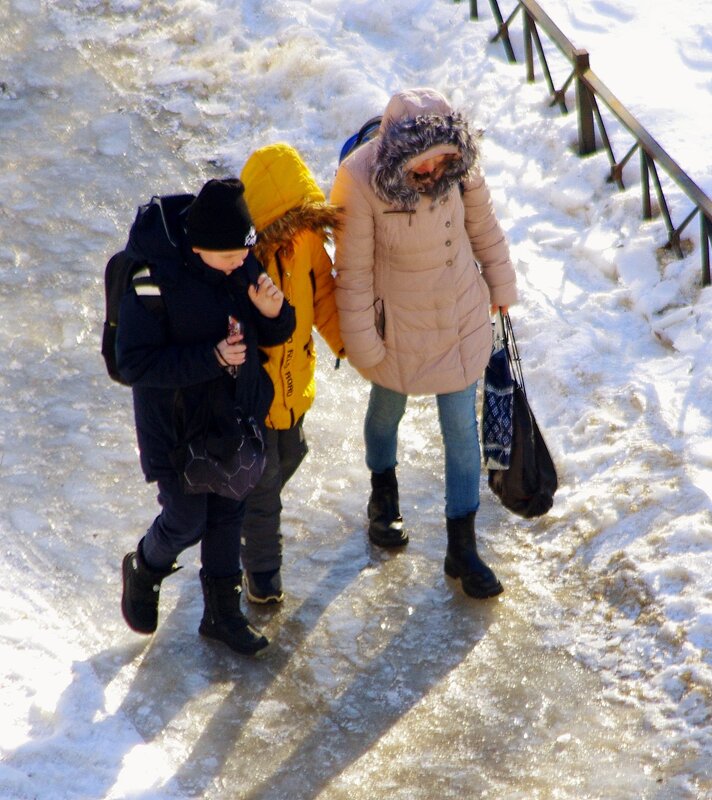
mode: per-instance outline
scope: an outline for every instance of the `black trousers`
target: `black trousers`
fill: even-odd
[[[186,548],[201,542],[201,562],[206,574],[212,577],[236,576],[240,570],[240,531],[245,512],[245,502],[231,499],[213,493],[190,495],[184,493],[178,476],[158,480],[158,501],[163,508],[143,538],[143,554],[148,566],[156,570],[168,570]]]
[[[266,442],[266,466],[260,481],[245,501],[246,511],[242,526],[241,553],[242,563],[245,569],[252,572],[269,571],[281,567],[282,555],[281,513],[282,509],[281,494],[283,488],[296,471],[309,450],[303,432],[303,415],[292,428],[284,430],[267,429]]]

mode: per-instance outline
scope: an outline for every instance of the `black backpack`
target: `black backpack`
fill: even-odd
[[[163,313],[163,303],[159,289],[152,278],[149,265],[132,259],[122,250],[111,257],[107,263],[104,276],[105,292],[105,317],[102,336],[101,351],[109,376],[115,381],[124,385],[129,385],[119,374],[116,361],[116,342],[118,327],[119,308],[124,295],[133,285],[147,309],[159,315]]]

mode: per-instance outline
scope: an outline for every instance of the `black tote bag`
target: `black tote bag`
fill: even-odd
[[[512,376],[513,387],[512,404],[512,435],[508,469],[488,469],[488,485],[506,508],[513,513],[527,519],[544,515],[552,508],[558,484],[558,479],[555,466],[528,401],[524,384],[520,360],[509,315],[501,315],[504,344]]]

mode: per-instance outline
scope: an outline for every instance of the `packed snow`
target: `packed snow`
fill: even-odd
[[[507,63],[488,6],[471,22],[468,2],[345,0],[156,0],[0,0],[0,405],[1,565],[0,610],[0,796],[9,800],[375,798],[504,798],[508,800],[701,800],[712,796],[712,288],[701,286],[699,223],[687,226],[682,260],[666,251],[663,219],[642,220],[637,159],[625,171],[625,192],[606,182],[610,164],[603,153],[583,159],[576,155],[576,117],[550,106],[544,82],[527,83],[523,65]],[[120,618],[120,562],[156,514],[155,487],[143,483],[138,464],[129,391],[109,381],[99,354],[105,261],[123,245],[137,207],[155,194],[198,190],[207,178],[236,174],[253,148],[281,140],[296,146],[328,193],[342,142],[401,87],[435,86],[484,130],[483,165],[517,268],[521,300],[511,311],[529,397],[559,470],[560,488],[550,514],[525,522],[501,507],[483,481],[478,542],[506,588],[496,601],[473,601],[443,575],[444,540],[442,454],[434,400],[412,397],[400,434],[401,503],[412,542],[398,555],[371,548],[364,533],[368,483],[360,430],[369,387],[346,362],[338,371],[321,340],[318,397],[305,425],[311,453],[285,493],[285,605],[247,611],[274,642],[262,660],[241,659],[196,635],[202,607],[195,551],[183,555],[184,569],[163,584],[160,626],[154,638],[134,635]],[[542,0],[543,8],[575,45],[589,50],[594,71],[704,191],[712,195],[708,129],[712,118],[712,5],[686,0],[683,8],[654,0]],[[682,192],[669,185],[670,210],[679,222],[690,211]],[[615,126],[611,135],[620,156],[631,144]]]

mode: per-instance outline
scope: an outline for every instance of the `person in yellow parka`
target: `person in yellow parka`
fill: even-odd
[[[337,222],[337,207],[329,203],[297,151],[284,142],[257,149],[247,160],[241,173],[247,205],[258,233],[254,254],[296,312],[296,328],[291,338],[282,345],[262,349],[267,360],[264,365],[274,384],[275,395],[267,416],[267,464],[260,482],[247,499],[242,532],[242,563],[248,600],[258,603],[277,603],[283,600],[282,579],[281,492],[304,458],[308,450],[303,429],[304,416],[314,401],[316,351],[312,333],[314,326],[337,357],[344,356],[335,301],[332,262],[325,246]]]

